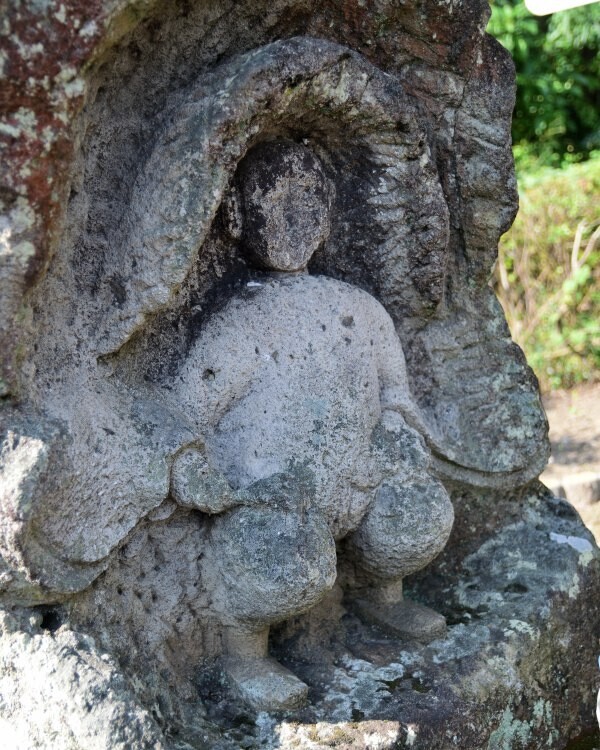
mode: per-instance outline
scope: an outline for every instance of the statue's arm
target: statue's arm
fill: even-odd
[[[250,344],[246,338],[234,339],[230,329],[236,329],[236,325],[227,326],[220,316],[216,316],[209,324],[194,345],[173,380],[168,397],[175,408],[190,421],[195,438],[194,442],[181,447],[173,457],[170,475],[170,495],[180,506],[196,509],[209,514],[216,514],[245,503],[244,494],[232,488],[224,474],[211,465],[207,456],[203,436],[213,430],[234,403],[245,394],[252,382],[252,353],[249,349]]]
[[[184,447],[175,455],[171,469],[170,482],[170,495],[181,507],[192,508],[210,514],[221,513],[231,508],[241,504],[241,499],[236,491],[232,488],[224,475],[219,471],[210,466],[201,442],[197,442],[193,445]]]
[[[224,474],[210,464],[205,448],[204,436],[217,424],[233,399],[225,389],[213,387],[211,383],[214,373],[213,368],[202,366],[206,358],[204,351],[195,351],[178,374],[170,398],[175,408],[191,421],[195,440],[181,447],[173,457],[170,473],[170,495],[181,507],[192,508],[210,514],[220,513],[240,504],[239,494],[232,488]]]
[[[410,473],[415,470],[428,470],[431,459],[430,450],[436,448],[438,442],[427,424],[417,403],[410,391],[406,363],[401,343],[392,320],[382,306],[374,302],[376,306],[373,312],[372,331],[377,331],[376,350],[380,392],[381,418],[372,435],[372,449],[377,457],[377,463],[385,472],[396,476],[404,472]]]
[[[382,412],[394,412],[400,414],[409,426],[418,432],[425,440],[429,447],[437,451],[441,450],[441,442],[425,419],[421,410],[411,393],[408,380],[407,369],[402,345],[391,317],[380,304],[376,303],[374,314],[376,318],[376,329],[380,333],[377,344],[378,364],[378,370],[380,382],[380,397]]]
[[[253,327],[260,333],[266,322],[259,317],[254,327],[246,319],[248,309],[233,307],[214,317],[207,325],[174,379],[169,397],[174,406],[193,423],[194,442],[181,447],[173,458],[170,477],[170,495],[179,505],[211,514],[221,513],[238,506],[298,507],[309,501],[314,493],[313,481],[300,466],[293,466],[284,472],[265,477],[244,488],[236,489],[230,485],[225,475],[211,464],[204,445],[204,436],[210,434],[218,426],[222,419],[241,399],[245,398],[260,373],[259,368],[263,363],[256,353],[261,340],[246,334]]]
[[[374,313],[376,317],[376,329],[381,333],[377,342],[378,350],[378,366],[380,385],[381,412],[395,412],[403,417],[407,424],[419,433],[433,452],[442,455],[446,455],[443,442],[432,427],[427,422],[416,400],[410,392],[404,351],[394,324],[388,313],[380,304],[376,303],[377,307]]]
[[[208,514],[217,514],[238,506],[265,506],[291,509],[305,508],[312,503],[315,492],[313,472],[301,464],[293,465],[285,473],[277,473],[256,481],[248,487],[237,490],[232,488],[224,474],[211,466],[200,442],[181,449],[175,456],[171,470],[170,489],[171,496],[181,507],[192,508]]]
[[[406,363],[402,345],[389,314],[378,303],[374,313],[376,320],[375,329],[379,331],[379,335],[377,343],[378,369],[380,384],[380,396],[382,411],[393,411],[401,414],[409,425],[425,435],[428,430],[419,408],[411,394],[409,386]]]

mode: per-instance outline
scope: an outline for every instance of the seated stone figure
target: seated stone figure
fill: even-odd
[[[223,668],[242,698],[258,709],[275,710],[300,704],[306,696],[307,686],[267,655],[268,627],[310,609],[333,585],[336,578],[336,542],[342,541],[347,567],[344,583],[355,613],[400,636],[428,641],[445,633],[445,619],[432,611],[402,598],[402,578],[426,565],[445,545],[452,525],[453,510],[444,487],[429,472],[430,454],[418,430],[418,412],[409,393],[403,351],[392,321],[382,305],[364,291],[332,278],[308,275],[307,262],[329,233],[329,186],[319,159],[307,148],[284,140],[257,146],[240,165],[229,213],[240,234],[245,252],[264,272],[206,321],[172,387],[176,398],[195,422],[199,448],[187,448],[176,457],[172,473],[172,496],[181,504],[213,515],[204,563],[213,606],[223,626]]]

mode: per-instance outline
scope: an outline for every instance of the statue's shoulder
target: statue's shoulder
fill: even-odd
[[[357,286],[345,281],[324,275],[303,274],[293,278],[292,283],[297,289],[302,287],[304,291],[313,290],[318,293],[340,297],[353,302],[359,305],[364,305],[379,308],[385,312],[385,308],[381,304],[374,296],[367,291]]]
[[[374,296],[366,290],[347,282],[326,276],[315,275],[308,277],[315,280],[315,285],[321,289],[323,293],[342,300],[348,305],[352,305],[355,311],[371,318],[391,320],[390,315],[382,303]]]
[[[243,330],[252,330],[255,338],[256,332],[272,326],[273,322],[287,319],[291,316],[303,316],[307,319],[322,316],[327,310],[331,314],[351,315],[371,326],[391,319],[381,303],[365,290],[344,281],[321,275],[300,274],[295,276],[265,276],[249,281],[239,288],[226,304],[206,321],[199,336],[198,344],[223,336],[236,336]]]

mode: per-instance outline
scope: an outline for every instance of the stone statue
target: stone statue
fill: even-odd
[[[12,747],[145,750],[340,747],[506,747],[523,744],[559,748],[591,729],[596,657],[600,571],[597,548],[571,509],[535,481],[548,459],[547,426],[535,378],[511,338],[489,280],[501,234],[509,228],[518,206],[509,134],[515,72],[509,56],[486,32],[488,0],[379,0],[162,3],[116,0],[65,13],[48,3],[9,3],[3,37],[8,96],[0,130],[4,169],[0,193],[0,598],[0,734]],[[252,709],[285,710],[287,715],[252,718]]]
[[[192,419],[205,449],[188,448],[178,455],[173,467],[171,491],[178,504],[215,514],[205,564],[213,586],[213,604],[225,626],[225,670],[244,699],[260,710],[290,707],[305,698],[307,686],[266,656],[269,626],[305,611],[317,602],[336,580],[336,543],[344,540],[345,584],[356,612],[397,635],[428,641],[445,634],[445,618],[402,597],[402,578],[426,565],[446,545],[454,514],[445,488],[429,471],[430,454],[414,425],[417,412],[410,395],[402,347],[389,314],[371,295],[346,283],[306,272],[307,264],[329,233],[329,185],[317,157],[305,146],[282,140],[263,143],[250,151],[239,168],[229,208],[229,225],[241,238],[244,250],[263,272],[207,321],[173,383],[173,397]]]

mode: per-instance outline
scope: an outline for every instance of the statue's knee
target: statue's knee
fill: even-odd
[[[424,475],[407,481],[388,480],[379,487],[374,501],[359,527],[350,540],[350,545],[354,550],[361,568],[377,578],[390,580],[403,577],[424,567],[444,548],[450,534],[454,518],[453,507],[444,486],[432,477]]]
[[[221,594],[224,598],[223,614],[238,622],[269,624],[283,620],[307,610],[319,601],[325,592],[332,587],[336,576],[336,554],[334,540],[324,520],[315,514],[302,519],[299,514],[269,509],[241,508],[216,518],[211,534],[212,555],[221,583]]]

